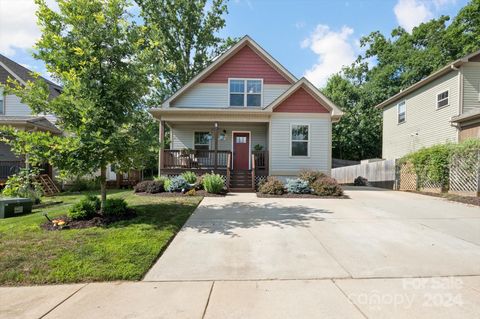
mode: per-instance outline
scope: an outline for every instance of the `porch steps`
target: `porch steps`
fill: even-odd
[[[239,192],[249,192],[253,191],[252,188],[252,181],[251,170],[242,170],[238,171],[232,171],[230,178],[230,191]]]

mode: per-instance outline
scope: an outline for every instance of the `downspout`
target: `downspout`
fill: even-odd
[[[463,77],[463,66],[457,67],[453,64],[452,63],[451,68],[451,69],[458,72],[458,115],[464,114],[463,113],[463,92],[464,88]],[[460,137],[461,125],[457,124],[456,126],[457,130],[456,140],[457,144],[460,140]]]

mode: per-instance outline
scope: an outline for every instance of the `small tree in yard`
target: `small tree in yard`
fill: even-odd
[[[48,89],[43,81],[31,82],[22,87],[18,85],[12,90],[37,113],[53,113],[58,117],[60,126],[67,132],[68,137],[63,137],[62,142],[50,144],[50,149],[56,149],[54,164],[67,172],[86,173],[100,170],[101,197],[101,210],[104,211],[106,200],[106,168],[109,163],[132,163],[133,148],[144,147],[132,134],[143,121],[141,103],[148,86],[147,77],[141,63],[142,27],[136,26],[127,11],[129,4],[126,0],[57,0],[59,11],[53,11],[46,4],[45,0],[34,0],[39,7],[37,13],[38,23],[42,31],[41,37],[37,43],[35,57],[45,61],[48,72],[63,85],[63,93],[55,99],[49,99]]]

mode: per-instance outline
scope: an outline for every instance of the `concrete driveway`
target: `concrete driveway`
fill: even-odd
[[[347,193],[350,199],[260,199],[253,194],[236,194],[223,198],[205,198],[198,208],[164,254],[145,277],[145,281],[196,280],[258,280],[287,279],[364,278],[385,278],[480,275],[480,208],[411,193],[396,192],[377,189],[351,188]]]
[[[0,288],[0,318],[270,318],[480,318],[480,208],[415,194],[364,188],[351,188],[346,192],[350,199],[258,199],[252,194],[232,194],[225,198],[205,198],[163,255],[146,275],[143,282],[94,283],[74,285]]]

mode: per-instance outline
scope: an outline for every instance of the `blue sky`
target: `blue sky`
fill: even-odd
[[[468,0],[351,0],[345,1],[329,0],[229,0],[229,13],[226,17],[227,26],[221,35],[236,36],[250,35],[297,77],[305,76],[318,86],[322,86],[330,75],[339,71],[342,65],[349,64],[362,51],[358,46],[359,38],[377,29],[386,35],[399,24],[409,30],[420,23],[444,14],[454,16],[460,8],[467,4]],[[35,6],[32,0],[0,0],[0,53],[5,54],[16,61],[38,72],[45,74],[43,64],[31,58],[31,47],[38,35],[38,30],[35,24]],[[47,0],[53,4],[53,0]]]

